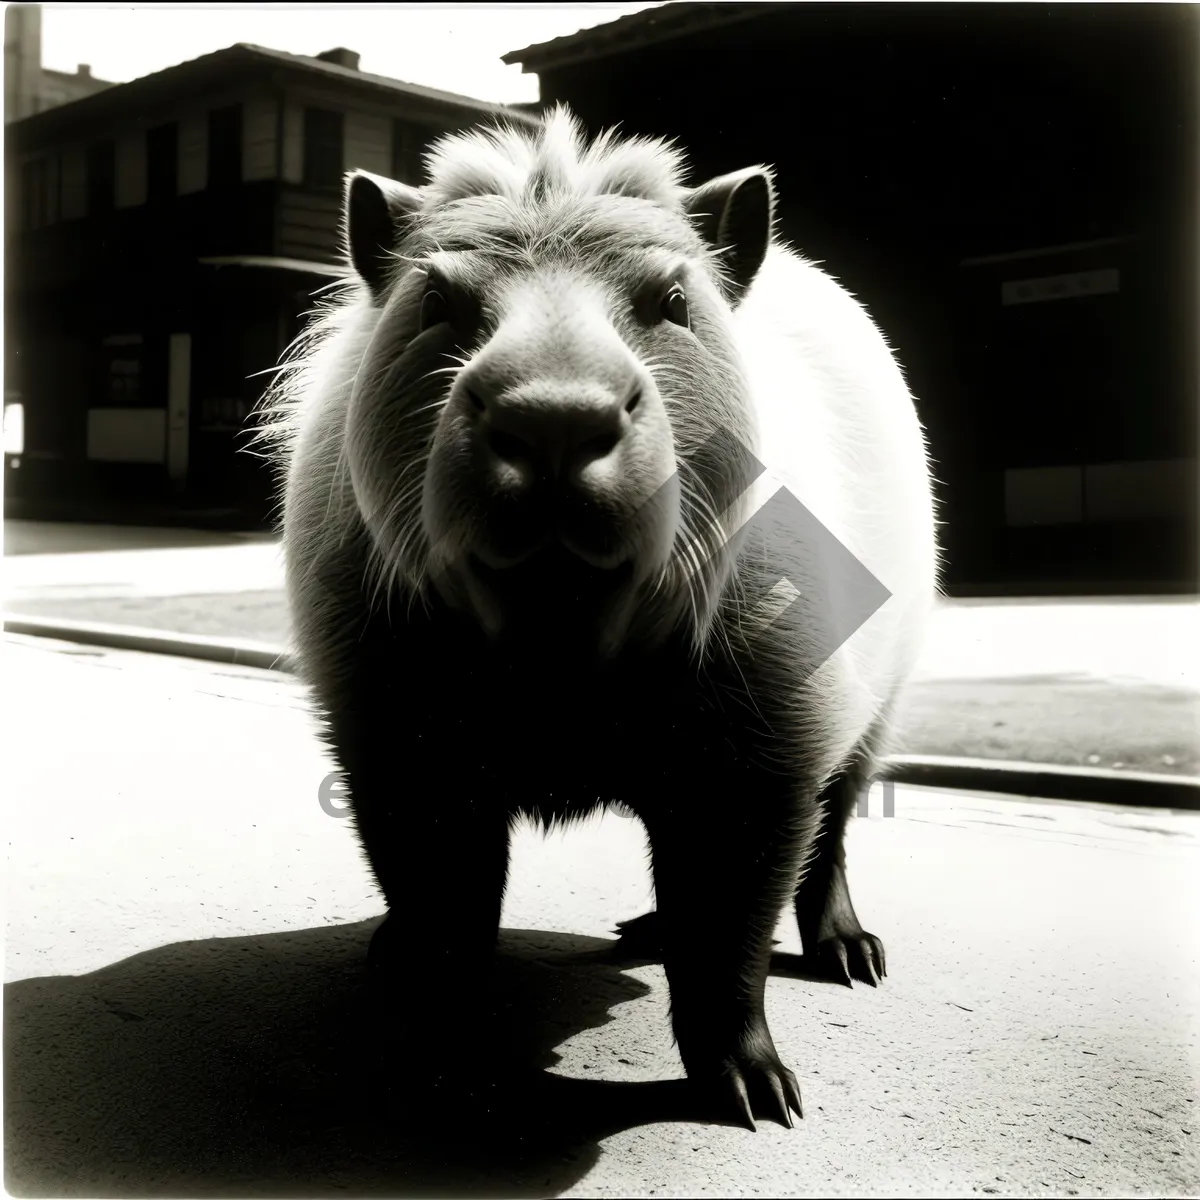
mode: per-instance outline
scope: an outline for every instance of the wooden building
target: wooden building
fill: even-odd
[[[1197,283],[1200,14],[1191,4],[707,4],[673,3],[504,56],[539,76],[542,103],[567,102],[593,131],[617,123],[625,132],[673,136],[688,150],[700,178],[764,161],[777,167],[783,236],[828,269],[866,303],[899,352],[930,435],[941,492],[949,583],[955,591],[1193,591],[1196,583],[1198,342]]]
[[[433,137],[495,115],[532,119],[496,105],[359,72],[357,54],[339,49],[313,59],[241,44],[15,122],[6,129],[5,304],[6,502],[9,514],[77,519],[254,523],[265,520],[272,504],[269,471],[244,451],[248,414],[261,396],[267,372],[299,330],[315,290],[340,275],[339,223],[343,172],[356,166],[417,183],[422,150]]]

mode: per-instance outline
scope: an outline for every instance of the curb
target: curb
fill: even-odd
[[[1044,799],[1200,811],[1200,777],[1183,776],[986,759],[898,755],[887,759],[883,776],[896,782],[916,786]],[[175,634],[138,627],[5,614],[4,632],[116,649],[170,655],[294,675],[288,655],[276,646],[249,640]]]
[[[218,638],[170,633],[128,625],[115,625],[71,620],[63,618],[42,618],[6,613],[3,623],[5,632],[116,649],[176,656],[292,674],[287,654],[274,645],[244,639]]]
[[[1078,767],[987,759],[899,755],[886,759],[885,776],[897,783],[962,791],[985,792],[1035,799],[1065,800],[1135,807],[1167,808],[1200,811],[1200,777]]]

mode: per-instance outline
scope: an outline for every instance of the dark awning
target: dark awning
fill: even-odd
[[[283,257],[235,255],[225,256],[203,257],[197,260],[202,265],[218,267],[237,267],[264,270],[271,270],[329,279],[337,279],[348,278],[350,273],[346,266]]]

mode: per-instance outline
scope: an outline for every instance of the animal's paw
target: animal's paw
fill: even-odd
[[[704,1058],[705,1065],[694,1064],[688,1067],[689,1078],[694,1080],[711,1095],[718,1106],[737,1115],[750,1131],[756,1131],[755,1111],[772,1117],[787,1128],[793,1128],[792,1113],[803,1118],[801,1094],[795,1074],[782,1063],[763,1018],[754,1023],[750,1031],[739,1039],[736,1048],[723,1055]]]
[[[854,932],[833,935],[818,941],[814,957],[819,970],[828,978],[853,986],[854,979],[876,987],[886,975],[886,959],[882,940],[858,927]]]
[[[710,1081],[723,1107],[733,1110],[750,1131],[758,1131],[753,1111],[769,1115],[787,1128],[794,1128],[792,1113],[803,1118],[801,1094],[795,1074],[783,1064],[776,1053],[772,1050],[767,1054],[742,1052],[725,1059],[719,1077]]]

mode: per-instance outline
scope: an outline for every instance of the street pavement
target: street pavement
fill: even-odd
[[[3,705],[8,855],[5,957],[5,1170],[12,1195],[275,1195],[733,1196],[738,1195],[1179,1195],[1197,1192],[1198,1181],[1200,814],[1016,801],[897,787],[890,820],[877,793],[851,829],[848,854],[858,914],[886,942],[889,974],[881,988],[846,988],[805,977],[794,930],[785,923],[767,1001],[777,1046],[800,1078],[807,1116],[791,1131],[763,1120],[756,1135],[693,1111],[669,1034],[666,984],[659,965],[621,965],[609,957],[614,923],[643,911],[651,897],[640,826],[615,814],[546,839],[525,828],[517,835],[503,918],[501,977],[517,1013],[513,1044],[542,1081],[513,1100],[451,1109],[431,1135],[366,1097],[357,1063],[363,953],[382,908],[347,821],[322,809],[319,787],[331,769],[294,680],[247,670],[5,635]]]
[[[110,527],[54,526],[45,534],[30,528],[36,523],[6,521],[6,540],[15,543],[14,550],[7,549],[3,560],[5,606],[25,598],[101,598],[219,594],[283,588],[283,561],[278,541],[269,537],[171,530],[115,530]],[[38,537],[43,545],[70,547],[34,553]]]

